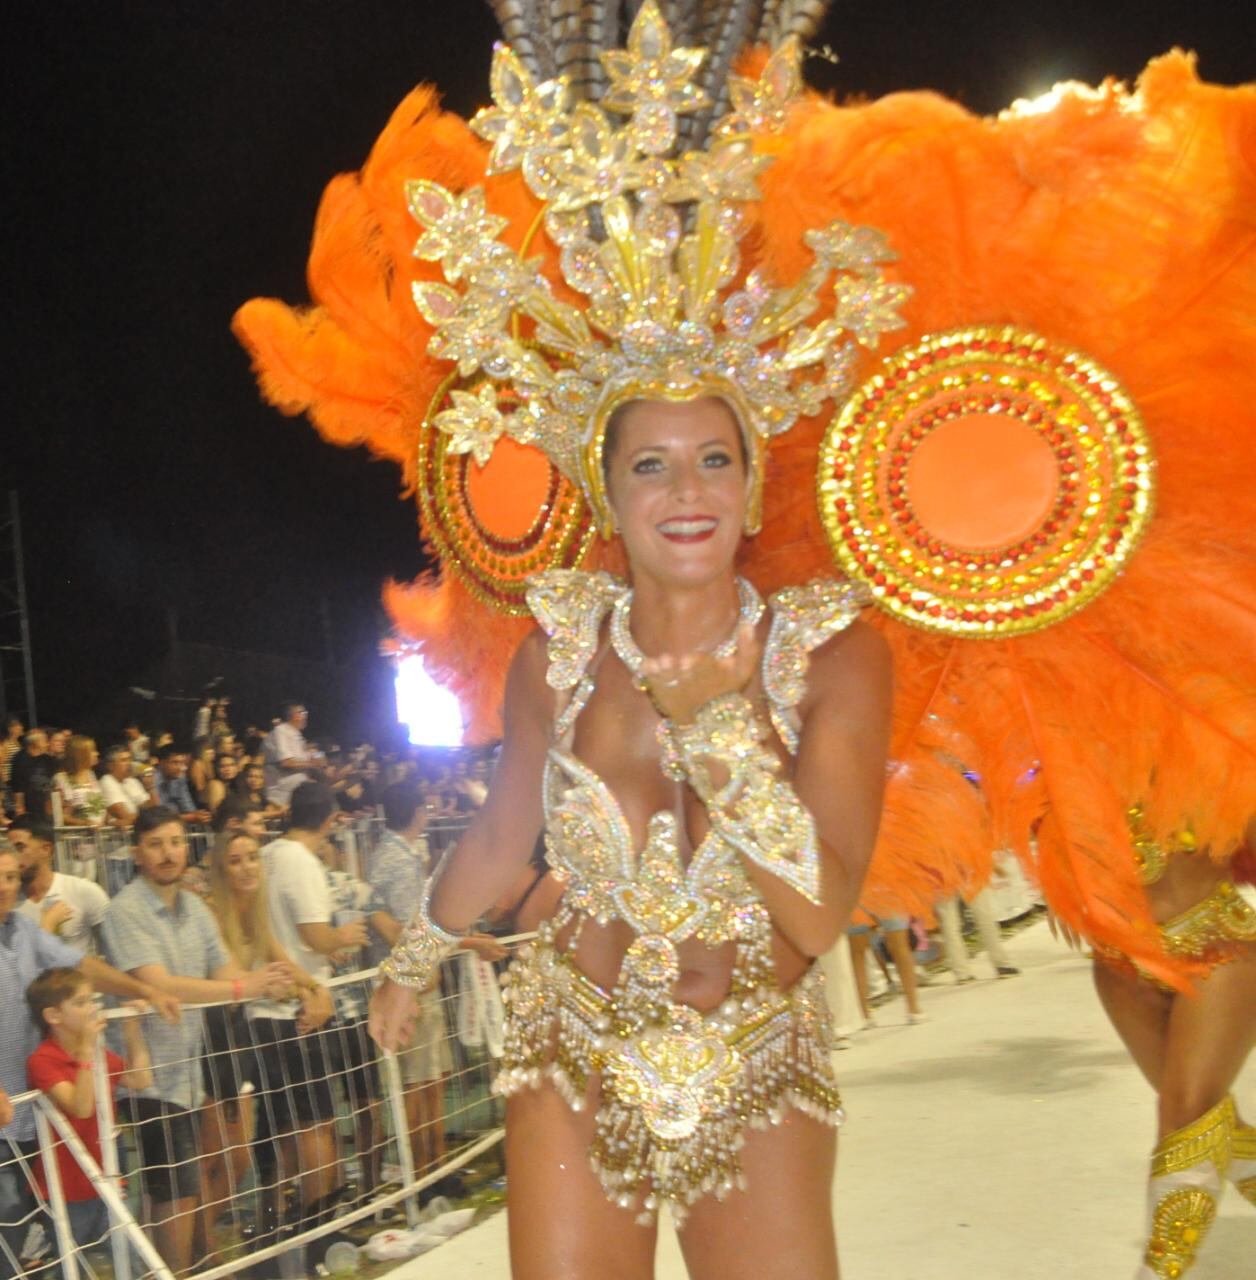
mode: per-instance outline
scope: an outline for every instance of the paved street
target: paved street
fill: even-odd
[[[1018,979],[930,987],[921,994],[930,1021],[906,1027],[900,999],[878,1009],[879,1028],[862,1034],[836,1058],[849,1118],[842,1133],[835,1203],[845,1280],[1133,1280],[1141,1242],[1146,1155],[1153,1139],[1152,1095],[1116,1040],[1093,993],[1088,962],[1058,945],[1040,923],[1009,940],[1009,950],[1024,972]],[[505,1217],[501,1214],[392,1273],[391,1280],[507,1280]],[[1248,1280],[1256,1276],[1256,1213],[1230,1188],[1204,1256],[1190,1280]],[[659,1245],[658,1280],[679,1280],[685,1274],[671,1229],[664,1228]],[[1256,1116],[1256,1067],[1251,1062],[1237,1092],[1244,1113]],[[975,971],[989,972],[982,956]]]

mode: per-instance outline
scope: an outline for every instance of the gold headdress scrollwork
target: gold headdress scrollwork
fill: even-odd
[[[500,240],[508,221],[489,211],[480,187],[457,194],[427,179],[408,184],[409,209],[423,228],[414,253],[439,264],[445,280],[415,282],[414,301],[433,329],[429,354],[454,362],[465,385],[430,421],[449,437],[449,449],[486,461],[501,435],[538,447],[584,491],[603,534],[611,529],[601,455],[608,421],[616,408],[637,398],[682,401],[712,395],[730,404],[743,431],[754,480],[746,531],[758,529],[767,440],[851,392],[857,346],[873,347],[882,333],[903,325],[896,311],[910,291],[880,273],[892,256],[880,232],[836,221],[805,235],[814,260],[793,283],[777,284],[757,269],[742,273],[739,243],[749,225],[744,206],[760,198],[756,178],[770,158],[755,153],[750,134],[780,130],[801,87],[799,43],[789,38],[772,54],[758,79],[732,78],[731,111],[715,124],[707,148],[681,149],[679,118],[708,106],[707,93],[692,81],[707,51],[676,47],[654,0],[647,0],[632,24],[626,48],[598,54],[610,85],[599,103],[572,103],[567,76],[538,83],[509,46],[497,45],[492,68],[493,105],[476,115],[471,127],[492,145],[489,174],[518,169],[544,208],[537,221],[560,250],[561,283],[548,280],[538,265]],[[585,306],[565,299],[559,292],[584,296]],[[505,385],[513,391],[508,404],[497,392]]]

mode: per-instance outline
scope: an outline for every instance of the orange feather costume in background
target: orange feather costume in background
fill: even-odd
[[[774,161],[761,178],[752,265],[791,279],[802,268],[804,231],[838,217],[884,230],[899,256],[895,275],[913,286],[904,329],[865,362],[864,377],[923,336],[961,326],[1015,326],[1084,353],[1112,372],[1139,407],[1158,463],[1156,510],[1140,544],[1106,593],[1041,631],[972,639],[907,625],[889,612],[869,611],[895,651],[897,682],[893,775],[865,902],[872,910],[917,909],[989,877],[993,849],[1009,845],[1031,862],[1053,909],[1083,935],[1133,956],[1147,970],[1180,982],[1182,972],[1165,957],[1132,862],[1125,810],[1140,801],[1146,830],[1166,843],[1183,828],[1218,859],[1238,845],[1256,793],[1256,501],[1256,91],[1201,84],[1189,56],[1175,52],[1150,64],[1135,89],[1062,85],[1045,100],[982,119],[931,93],[906,93],[847,108],[808,96],[782,134],[754,141]],[[431,451],[429,407],[447,388],[451,365],[427,354],[432,329],[411,302],[411,282],[439,278],[435,265],[412,256],[417,228],[406,206],[405,182],[425,177],[456,191],[482,185],[490,211],[509,219],[508,243],[553,266],[559,251],[535,226],[539,204],[517,173],[486,177],[487,147],[460,118],[440,111],[433,90],[417,89],[398,106],[361,172],[333,179],[319,209],[309,264],[310,308],[257,298],[237,313],[234,330],[252,355],[264,395],[286,414],[306,413],[327,441],[393,459],[424,506],[424,534],[445,565],[439,576],[385,587],[384,600],[404,641],[421,647],[427,667],[460,697],[474,741],[496,736],[505,670],[530,622],[510,608],[511,592],[533,567],[622,568],[618,545],[595,539],[566,482],[534,451],[503,439],[482,468],[462,457],[458,476]],[[764,591],[834,572],[833,549],[814,495],[829,418],[804,419],[769,450],[763,531],[744,545],[742,570]],[[960,764],[980,776],[980,791],[963,778]]]

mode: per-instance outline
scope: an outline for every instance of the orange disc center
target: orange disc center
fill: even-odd
[[[516,541],[523,538],[536,524],[550,488],[550,464],[538,449],[523,445],[504,435],[497,442],[487,463],[482,468],[469,458],[465,475],[466,495],[475,517],[485,533],[505,541]]]
[[[930,536],[955,547],[989,551],[1016,543],[1033,533],[1045,520],[1057,497],[1059,476],[1056,459],[1050,445],[1031,427],[1011,417],[973,414],[949,420],[931,431],[914,451],[907,465],[906,491],[917,520]]]

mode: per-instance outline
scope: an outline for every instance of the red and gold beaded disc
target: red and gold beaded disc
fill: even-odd
[[[447,380],[432,401],[419,436],[417,485],[423,530],[447,567],[457,573],[477,597],[505,614],[527,615],[526,580],[541,569],[578,567],[595,535],[587,504],[577,489],[537,450],[502,435],[483,467],[469,453],[452,451],[449,435],[432,425],[436,414],[449,407],[450,391],[477,389],[454,376]],[[508,407],[503,396],[499,407]]]
[[[967,637],[1005,637],[1042,629],[1076,612],[1109,586],[1138,543],[1153,510],[1155,467],[1151,447],[1134,403],[1112,375],[1094,361],[1032,333],[1004,327],[978,327],[933,334],[893,356],[853,395],[823,438],[817,479],[820,511],[832,553],[843,571],[869,585],[880,608],[915,626]]]

